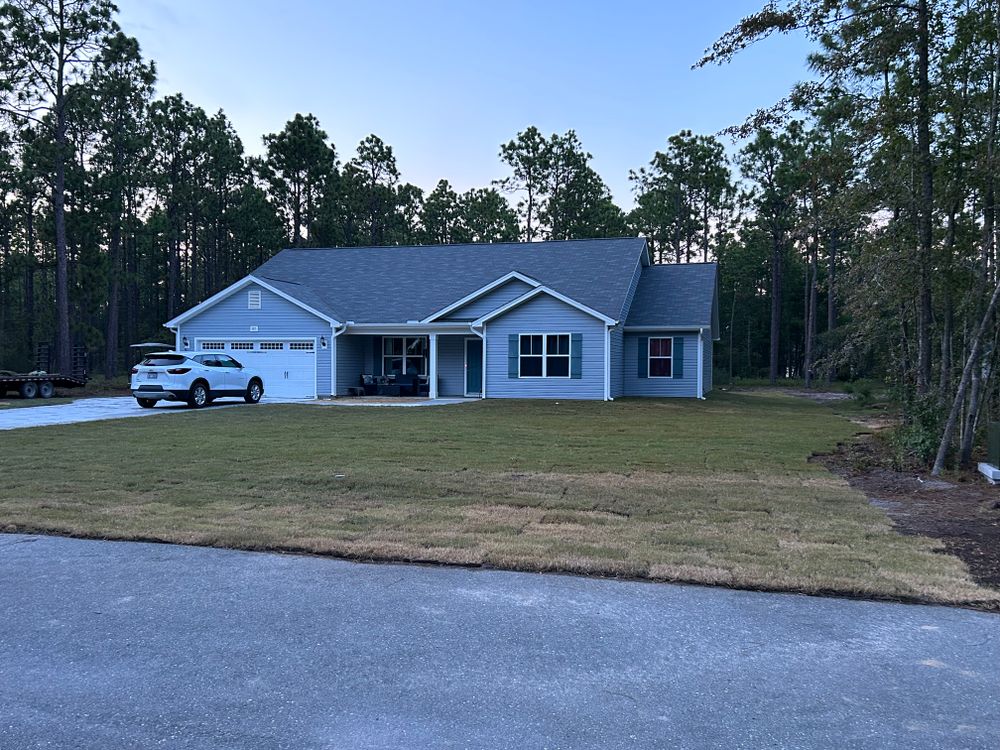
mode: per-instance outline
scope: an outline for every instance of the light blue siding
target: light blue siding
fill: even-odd
[[[486,324],[486,361],[487,375],[486,394],[488,398],[537,398],[604,399],[604,367],[605,323],[545,294],[541,294]],[[582,335],[582,377],[578,379],[566,378],[508,378],[508,335],[522,333],[577,333]]]
[[[624,395],[625,391],[624,362],[623,356],[624,350],[624,333],[623,328],[636,293],[643,268],[641,260],[636,264],[620,317],[620,323],[610,330],[611,345],[611,394],[612,398]]]
[[[463,396],[465,384],[465,336],[453,335],[438,335],[438,390],[440,396]]]
[[[642,334],[626,333],[624,337],[624,388],[626,396],[697,397],[698,343],[698,333],[656,332],[643,332]],[[661,337],[671,336],[684,339],[683,378],[638,378],[639,338]]]
[[[193,348],[196,339],[214,338],[223,341],[253,338],[258,339],[270,339],[314,337],[318,340],[325,336],[329,342],[332,332],[328,322],[256,284],[249,284],[179,325],[179,336],[187,336]],[[331,395],[331,377],[332,345],[323,351],[317,344],[317,395]],[[261,308],[257,310],[248,310],[248,294],[249,290],[259,290],[261,294]],[[251,326],[257,326],[257,331],[251,331]]]
[[[337,395],[347,395],[349,387],[360,387],[362,374],[371,374],[371,368],[365,368],[366,348],[370,350],[370,336],[353,336],[349,334],[338,336],[336,349],[337,367]]]
[[[451,312],[444,320],[459,321],[470,321],[475,320],[484,315],[495,310],[531,290],[533,287],[528,284],[517,279],[512,279],[506,283],[496,288],[479,298]]]
[[[610,334],[611,360],[611,397],[616,398],[624,395],[624,372],[623,368],[624,336],[621,323],[611,329]]]

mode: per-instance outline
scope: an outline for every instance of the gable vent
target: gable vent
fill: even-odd
[[[261,291],[258,289],[248,291],[248,309],[253,310],[257,310],[261,309]]]

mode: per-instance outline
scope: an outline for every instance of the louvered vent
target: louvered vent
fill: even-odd
[[[250,290],[248,293],[248,309],[253,310],[257,310],[261,309],[261,290]]]

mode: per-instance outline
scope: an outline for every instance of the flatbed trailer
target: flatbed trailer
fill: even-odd
[[[8,391],[13,391],[19,394],[22,398],[31,399],[38,397],[43,398],[51,398],[55,393],[55,388],[78,388],[86,385],[88,379],[84,376],[65,375],[58,373],[0,374],[0,398]]]

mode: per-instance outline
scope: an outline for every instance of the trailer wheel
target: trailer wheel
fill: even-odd
[[[34,399],[38,393],[38,386],[36,382],[31,381],[27,381],[20,384],[19,391],[21,398],[26,399]]]
[[[44,399],[52,398],[55,392],[54,384],[50,381],[44,381],[38,385],[38,396]]]

